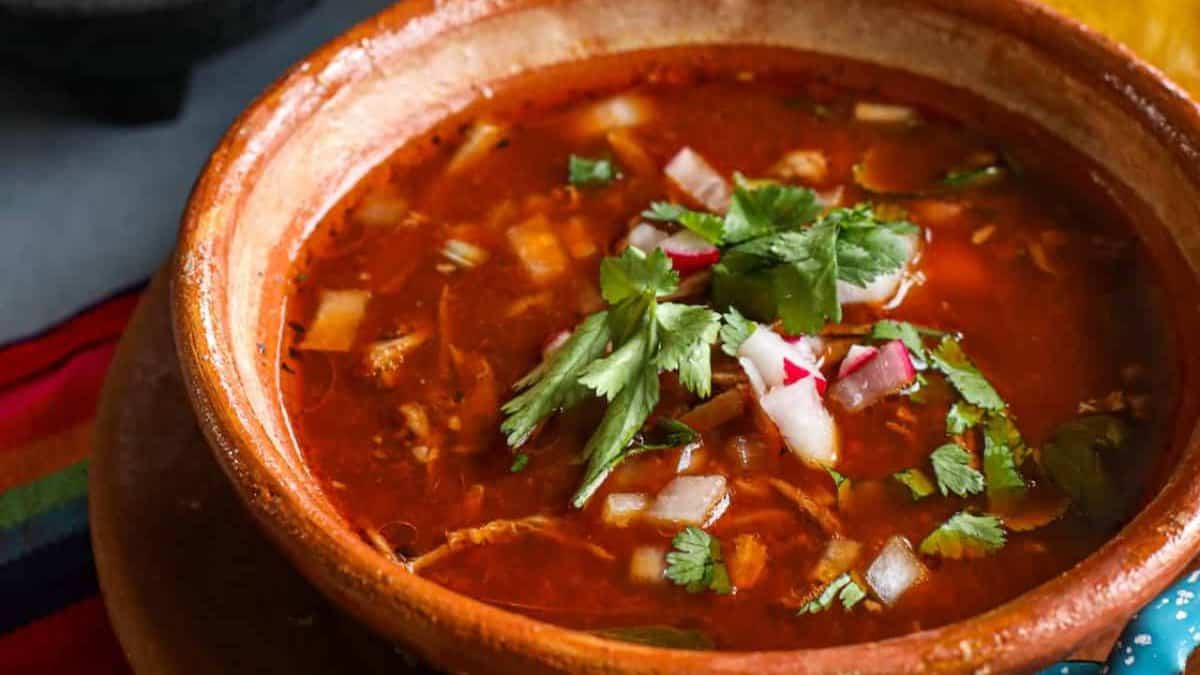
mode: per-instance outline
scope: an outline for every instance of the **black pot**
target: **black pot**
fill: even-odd
[[[39,74],[51,74],[77,94],[88,109],[102,117],[127,123],[173,117],[181,107],[191,67],[196,61],[311,7],[316,0],[0,0],[0,63],[13,64]]]

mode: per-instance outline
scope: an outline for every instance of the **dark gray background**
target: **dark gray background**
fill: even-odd
[[[241,109],[290,65],[355,23],[392,3],[388,0],[323,0],[313,10],[196,66],[182,115],[174,121],[138,127],[121,127],[93,121],[79,114],[73,101],[34,80],[0,72],[0,343],[35,333],[102,298],[148,277],[160,265],[175,239],[178,218],[192,184],[212,148]]]

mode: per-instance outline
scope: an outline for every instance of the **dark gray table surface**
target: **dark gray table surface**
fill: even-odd
[[[175,121],[138,127],[120,127],[92,121],[78,113],[72,100],[34,80],[0,72],[0,344],[37,332],[104,297],[146,279],[166,256],[175,238],[179,214],[193,182],[213,146],[242,108],[291,64],[353,24],[392,3],[387,0],[324,0],[312,11],[200,64],[194,71],[189,95],[182,114]]]

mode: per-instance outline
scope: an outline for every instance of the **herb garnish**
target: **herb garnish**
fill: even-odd
[[[866,592],[850,573],[843,573],[828,584],[819,595],[803,605],[797,612],[798,615],[819,613],[830,608],[835,599],[839,599],[845,611],[851,609],[859,602],[866,598]]]
[[[943,495],[954,494],[964,497],[981,492],[984,487],[984,475],[971,466],[971,454],[956,443],[948,443],[934,450],[930,457],[939,489]]]
[[[593,159],[572,154],[568,158],[568,182],[573,186],[605,185],[615,180],[619,175],[613,162],[608,159]]]
[[[523,392],[502,407],[507,416],[501,427],[511,448],[519,447],[543,418],[585,399],[589,390],[609,401],[604,417],[582,452],[588,463],[584,478],[571,503],[582,508],[613,468],[630,454],[630,444],[659,400],[659,372],[678,370],[682,384],[698,395],[706,398],[711,390],[710,344],[717,340],[720,315],[701,306],[657,302],[657,298],[675,292],[679,279],[661,249],[648,254],[630,246],[617,258],[606,258],[601,264],[601,291],[610,308],[586,318],[562,347],[514,386]],[[611,342],[612,352],[605,357],[605,348]]]
[[[1021,496],[1026,490],[1026,484],[1019,470],[1017,457],[1023,455],[1025,444],[1018,430],[1007,415],[1000,413],[992,413],[988,417],[983,430],[984,442],[983,465],[989,499],[997,504]]]
[[[936,555],[951,559],[974,558],[981,557],[1002,547],[1006,542],[1005,532],[1000,520],[996,517],[988,514],[976,515],[966,511],[960,511],[943,523],[923,540],[919,547],[921,553],[927,555]]]
[[[735,307],[731,307],[723,316],[723,323],[720,329],[719,334],[723,351],[730,356],[736,356],[741,344],[747,340],[757,328],[757,323],[745,318]]]
[[[664,575],[675,584],[685,586],[688,592],[697,593],[710,590],[720,594],[728,594],[733,592],[727,569],[723,561],[720,541],[697,527],[687,527],[676,535],[672,541],[673,550],[667,554],[666,559],[668,566]]]
[[[909,468],[893,474],[892,478],[909,489],[911,496],[914,501],[918,501],[933,494],[936,490],[934,484],[924,472],[917,468]]]
[[[1111,524],[1120,518],[1123,510],[1119,492],[1104,466],[1100,450],[1117,448],[1124,444],[1128,434],[1128,428],[1119,418],[1109,415],[1090,415],[1066,422],[1056,430],[1051,441],[1045,444],[1040,454],[1041,463],[1055,484],[1069,495],[1077,509],[1093,521],[1103,524]]]
[[[950,171],[940,181],[941,185],[952,188],[966,188],[982,186],[992,183],[1004,177],[1007,173],[1004,167],[994,164],[972,169]]]
[[[529,454],[523,453],[518,453],[515,457],[510,467],[510,472],[515,473],[520,472],[526,468],[530,460]]]
[[[946,418],[946,425],[947,433],[951,435],[963,434],[968,430],[978,425],[984,419],[985,411],[978,407],[962,401],[958,401],[951,405]]]
[[[943,373],[967,402],[990,411],[1002,411],[1006,407],[1004,401],[988,381],[964,353],[959,341],[954,336],[945,336],[931,353],[932,364]]]

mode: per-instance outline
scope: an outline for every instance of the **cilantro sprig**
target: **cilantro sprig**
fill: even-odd
[[[952,516],[931,533],[921,542],[919,549],[922,554],[938,556],[951,559],[976,558],[984,556],[1002,547],[1006,541],[1006,534],[999,518],[988,514],[978,515],[965,511],[960,511]]]
[[[673,550],[666,555],[667,568],[665,572],[665,577],[678,585],[684,586],[689,593],[697,593],[710,590],[719,594],[728,594],[733,591],[727,568],[723,560],[720,541],[699,528],[687,527],[676,535],[672,541]]]
[[[1076,509],[1094,522],[1109,526],[1119,520],[1124,510],[1120,492],[1104,464],[1103,452],[1121,447],[1128,437],[1128,428],[1123,421],[1113,415],[1089,415],[1066,422],[1056,430],[1051,441],[1045,444],[1040,455],[1041,463],[1052,481],[1070,497]]]
[[[836,599],[840,601],[844,610],[850,610],[861,601],[867,597],[867,592],[854,578],[850,573],[843,573],[828,584],[819,595],[806,603],[797,611],[797,615],[810,614],[817,614],[830,608]]]
[[[568,182],[575,186],[585,186],[606,185],[617,179],[619,174],[615,165],[611,160],[603,158],[593,159],[572,154],[568,160]]]
[[[605,259],[601,265],[601,293],[610,307],[585,319],[563,346],[514,386],[520,393],[501,408],[507,416],[501,426],[510,447],[519,448],[541,420],[594,394],[608,402],[603,418],[582,452],[588,465],[581,485],[572,500],[573,505],[582,508],[616,465],[638,450],[630,446],[659,401],[659,372],[677,371],[684,386],[703,398],[711,392],[710,346],[717,338],[721,316],[705,307],[658,302],[658,298],[676,291],[678,276],[661,250],[646,254],[631,246],[618,257]]]
[[[962,447],[953,443],[948,443],[934,450],[930,457],[939,489],[943,495],[954,494],[963,497],[983,492],[985,480],[984,475],[971,465],[971,455]]]

